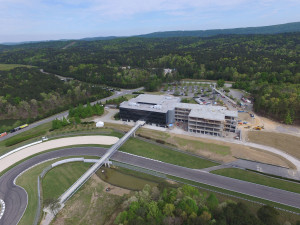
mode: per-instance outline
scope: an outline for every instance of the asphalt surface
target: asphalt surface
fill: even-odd
[[[31,129],[38,126],[52,121],[53,120],[68,116],[68,111],[64,111],[64,112],[57,114],[39,121],[29,124],[29,126],[25,128],[20,130],[13,133],[9,133],[9,134],[5,136],[0,138],[0,142],[14,136],[23,132]],[[143,90],[143,87],[135,89],[131,90],[116,91],[114,95],[113,95],[97,101],[91,103],[91,105],[93,105],[97,103],[102,102],[126,95],[136,91],[140,91]]]
[[[117,152],[112,158],[114,160],[148,169],[167,174],[199,182],[234,191],[254,196],[272,201],[277,202],[295,207],[300,209],[300,194],[298,194],[264,186],[224,177],[197,170],[186,168],[165,163],[121,152]],[[21,188],[15,185],[13,181],[23,171],[43,161],[59,157],[78,156],[97,156],[101,157],[106,151],[106,149],[97,147],[79,147],[77,148],[67,148],[42,154],[34,157],[16,166],[0,177],[0,199],[4,200],[6,204],[6,210],[3,217],[0,221],[0,225],[13,225],[18,223],[27,205],[27,193]]]

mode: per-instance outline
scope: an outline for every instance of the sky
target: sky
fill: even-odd
[[[280,24],[300,21],[300,0],[0,0],[0,43],[7,42],[34,41],[42,40],[75,39],[87,37],[114,36],[126,36],[149,33],[159,31],[184,30],[203,30],[225,28],[250,27]]]

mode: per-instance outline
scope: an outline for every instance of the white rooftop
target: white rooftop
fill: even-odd
[[[166,113],[169,109],[170,110],[174,109],[176,104],[181,101],[179,97],[168,96],[166,95],[158,95],[142,94],[134,98],[133,98],[128,101],[122,102],[120,105],[120,107],[140,110],[153,111]]]
[[[173,110],[177,107],[180,108],[191,109],[189,116],[194,117],[199,117],[207,119],[216,120],[224,120],[226,116],[237,117],[238,115],[237,111],[231,111],[226,109],[228,108],[221,106],[213,106],[193,104],[184,103],[180,103],[180,98],[171,96],[162,95],[141,94],[135,98],[133,98],[128,101],[122,102],[120,105],[120,107],[133,109],[140,110],[160,112],[166,113],[169,110]]]
[[[204,108],[200,109],[192,109],[190,113],[189,112],[189,117],[204,118],[204,119],[220,121],[224,121],[225,119],[225,114],[219,112],[221,111],[217,110],[208,110]]]

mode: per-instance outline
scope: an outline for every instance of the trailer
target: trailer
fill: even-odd
[[[29,126],[28,124],[23,124],[25,125],[21,125],[20,128],[21,129],[25,128]]]
[[[0,134],[0,138],[6,136],[7,134],[7,132],[2,133]]]

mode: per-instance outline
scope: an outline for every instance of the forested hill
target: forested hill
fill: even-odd
[[[230,29],[216,29],[206,30],[184,31],[174,31],[156,32],[148,34],[143,35],[139,35],[139,37],[153,38],[153,37],[157,38],[176,37],[209,37],[217,35],[238,34],[272,34],[283,33],[296,32],[300,32],[300,22],[293,22],[295,23],[291,23],[276,25],[257,27],[236,28]]]
[[[155,91],[163,83],[186,78],[215,80],[222,79],[235,82],[234,86],[245,90],[253,94],[255,98],[254,105],[256,112],[283,121],[291,116],[293,121],[300,121],[300,33],[290,33],[266,35],[228,35],[209,37],[143,38],[137,37],[98,41],[79,41],[67,48],[62,48],[62,42],[48,43],[46,47],[41,46],[37,47],[33,44],[0,51],[0,63],[33,65],[46,71],[68,77],[72,77],[78,80],[95,84],[104,84],[124,88],[133,88],[144,86],[151,91]],[[173,68],[172,73],[164,74],[163,68]]]

